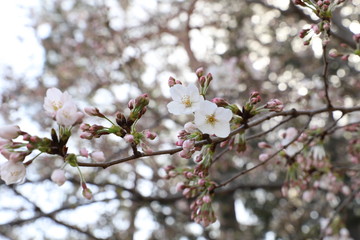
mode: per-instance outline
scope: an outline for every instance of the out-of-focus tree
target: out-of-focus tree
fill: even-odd
[[[41,1],[40,9],[34,12],[34,27],[45,50],[45,67],[42,74],[30,84],[27,79],[14,79],[10,73],[6,77],[17,84],[3,92],[0,108],[4,122],[16,124],[24,115],[34,122],[34,130],[21,127],[26,142],[50,147],[39,156],[26,156],[26,182],[20,185],[0,185],[0,233],[4,239],[360,239],[359,116],[360,36],[351,31],[359,31],[360,1],[268,0],[175,1],[165,0],[138,1],[122,0]],[[206,134],[195,135],[196,146],[179,144],[178,131],[190,135],[183,124],[194,120],[190,115],[171,115],[167,108],[171,96],[168,84],[174,85],[178,79],[186,86],[198,82],[202,90],[206,87],[201,80],[210,78],[207,72],[213,75],[205,98],[233,111],[232,132],[221,138]],[[59,123],[60,116],[47,117],[42,104],[48,89],[54,87],[66,91],[82,110],[88,106],[83,123],[90,123],[89,127],[76,125],[69,140],[61,140],[54,117]],[[90,129],[90,125],[110,126],[104,116],[115,122],[112,129]],[[143,135],[132,135],[131,120],[136,122],[136,132]],[[54,90],[46,96],[50,100],[61,93]],[[12,159],[0,172],[3,179]],[[64,166],[64,160],[68,163],[63,172],[53,172]],[[134,113],[137,105],[142,111],[139,116]],[[212,156],[209,165],[205,165],[206,156]],[[214,211],[214,217],[206,215],[206,211]],[[157,132],[157,137],[151,141],[143,141],[146,137],[152,139]],[[195,210],[200,206],[204,206],[203,213]],[[191,152],[203,153],[204,159]],[[46,136],[52,143],[43,142]],[[264,109],[259,110],[260,103],[264,104]]]

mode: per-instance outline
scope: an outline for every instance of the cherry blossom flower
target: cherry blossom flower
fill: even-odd
[[[281,142],[281,145],[284,146],[289,145],[287,144],[291,143],[285,150],[286,154],[290,156],[291,157],[293,156],[303,148],[303,144],[300,142],[294,141],[296,142],[290,143],[295,140],[295,139],[298,135],[298,131],[293,127],[289,127],[284,134],[283,138]]]
[[[7,162],[1,165],[0,166],[0,175],[2,180],[4,180],[7,185],[17,183],[21,183],[24,181],[26,173],[26,169],[23,163],[21,162],[7,161]]]
[[[90,155],[93,160],[97,162],[103,162],[105,161],[105,157],[103,152],[101,151],[95,151],[90,154]]]
[[[70,102],[66,102],[56,113],[56,120],[58,124],[67,127],[69,127],[76,123],[78,119],[77,108],[75,104],[73,102],[69,101]]]
[[[55,88],[51,88],[47,90],[45,99],[44,100],[44,104],[43,106],[44,108],[51,117],[55,117],[58,110],[62,108],[65,104],[65,103],[70,102],[72,101],[72,97],[66,92],[62,93],[59,89]]]
[[[282,145],[284,146],[288,144],[293,141],[298,134],[297,128],[296,130],[294,127],[291,127],[287,129],[286,130],[284,134],[283,139],[281,142]]]
[[[170,88],[171,98],[172,96],[173,101],[168,104],[167,107],[169,112],[176,115],[185,114],[190,114],[194,112],[198,109],[199,109],[200,103],[204,101],[204,100],[203,96],[201,96],[198,89],[194,84],[190,84],[190,85],[186,87],[180,84],[177,84]]]
[[[311,148],[312,155],[315,160],[321,160],[325,158],[326,157],[326,153],[324,147],[321,145],[316,145]]]
[[[63,185],[65,183],[66,179],[65,175],[65,171],[61,169],[57,169],[53,171],[51,176],[51,180],[57,184],[59,186]]]
[[[200,103],[200,107],[195,113],[195,123],[201,132],[209,134],[214,134],[219,137],[226,138],[230,133],[230,121],[232,117],[232,111],[228,109],[221,107],[217,107],[216,104],[206,100],[206,101]]]
[[[18,137],[19,136],[20,128],[18,126],[14,125],[6,125],[1,127],[0,128],[0,138],[2,138],[8,140],[14,139]]]
[[[295,155],[297,153],[302,150],[303,146],[303,144],[299,142],[295,142],[291,144],[285,149],[286,154],[291,157]]]

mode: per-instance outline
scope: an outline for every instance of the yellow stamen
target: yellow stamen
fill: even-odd
[[[192,103],[190,99],[190,96],[186,95],[184,96],[183,96],[181,100],[182,104],[183,104],[187,107],[191,107],[192,105]]]
[[[207,120],[206,119],[207,123],[208,123],[212,125],[214,125],[217,121],[217,120],[214,115],[213,113],[212,115],[208,115],[206,116]]]

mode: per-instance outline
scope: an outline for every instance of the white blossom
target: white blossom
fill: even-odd
[[[71,102],[66,102],[62,107],[62,108],[57,111],[56,114],[56,120],[58,124],[63,126],[67,127],[71,126],[77,122],[78,118],[78,114],[76,105],[73,102],[69,101]]]
[[[303,147],[303,144],[299,142],[295,142],[291,144],[285,149],[286,154],[291,157],[295,155],[297,153],[301,151]]]
[[[326,157],[326,153],[324,148],[323,145],[316,145],[311,148],[312,155],[315,161],[316,160],[321,160],[325,158]]]
[[[177,84],[170,88],[170,93],[173,100],[173,101],[168,104],[167,107],[169,112],[176,115],[185,114],[190,114],[194,112],[198,109],[199,109],[200,103],[204,101],[204,100],[203,96],[201,96],[198,89],[194,84],[190,84],[186,87],[180,84]]]
[[[4,180],[7,185],[16,183],[20,183],[24,181],[26,173],[26,169],[23,163],[21,162],[7,161],[7,162],[1,165],[0,168],[0,175],[2,180]]]
[[[65,103],[70,102],[72,101],[72,97],[66,92],[62,93],[59,89],[55,88],[51,88],[47,90],[45,99],[44,100],[44,104],[43,106],[44,108],[51,117],[55,117],[58,110],[62,108],[65,104]]]
[[[287,129],[286,129],[283,140],[281,142],[282,145],[284,146],[290,143],[291,142],[297,137],[298,133],[297,129],[293,128],[295,127],[291,127]]]
[[[194,121],[199,130],[204,133],[211,134],[215,134],[216,136],[226,138],[230,133],[230,121],[232,117],[232,113],[231,110],[221,107],[217,107],[216,104],[206,100],[206,101],[200,103],[200,107],[195,113],[195,119]]]
[[[0,138],[2,138],[8,140],[14,139],[18,137],[19,136],[20,128],[18,126],[14,125],[5,125],[0,127]]]
[[[298,135],[298,131],[293,127],[291,127],[287,129],[284,135],[285,135],[281,142],[282,146],[285,146],[291,143],[285,150],[286,154],[291,157],[293,156],[303,148],[303,144],[300,142],[295,141],[296,142],[290,143],[293,141],[294,141],[297,136]]]

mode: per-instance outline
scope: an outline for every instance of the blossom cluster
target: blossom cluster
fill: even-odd
[[[73,126],[74,124],[82,122],[84,115],[83,113],[77,110],[77,107],[71,96],[66,92],[62,92],[56,88],[51,88],[47,90],[46,95],[43,106],[47,114],[55,120],[60,126],[69,127]]]

